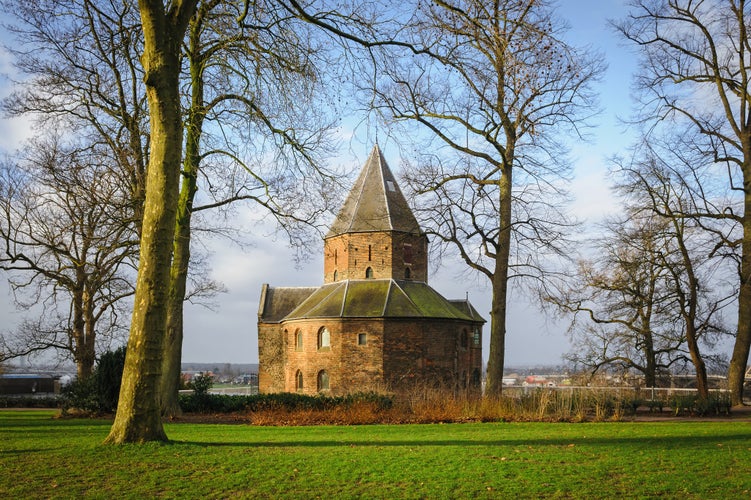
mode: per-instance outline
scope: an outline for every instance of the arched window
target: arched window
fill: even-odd
[[[365,277],[368,279],[372,279],[373,277],[373,269],[370,267],[369,266],[366,270],[366,272]]]
[[[322,327],[318,333],[318,350],[325,349],[330,349],[330,333],[326,327]]]
[[[295,388],[297,392],[302,392],[303,390],[303,377],[302,373],[299,369],[296,373],[295,378]]]
[[[481,342],[481,336],[480,329],[476,327],[475,326],[473,337],[473,342],[475,346],[479,346]]]
[[[318,374],[317,381],[318,392],[329,390],[329,375],[325,370],[321,370]]]
[[[405,279],[411,279],[411,269],[408,267],[406,267],[405,270]]]
[[[335,270],[333,276],[333,281],[337,281],[338,279],[338,272],[339,271]]]
[[[303,351],[303,336],[302,331],[298,329],[295,334],[295,350],[298,351]]]

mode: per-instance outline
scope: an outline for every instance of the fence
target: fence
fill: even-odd
[[[619,397],[625,397],[627,396],[651,401],[664,400],[677,395],[697,395],[699,391],[695,388],[653,387],[611,386],[547,386],[525,385],[510,385],[504,387],[504,394],[511,396],[516,394],[521,395],[527,395],[536,391],[544,390],[555,391],[568,391],[597,392],[614,394]],[[710,389],[709,392],[715,394],[725,394],[730,392],[725,389]]]

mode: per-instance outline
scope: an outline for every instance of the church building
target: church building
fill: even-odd
[[[324,239],[324,278],[321,287],[275,287],[263,284],[258,313],[259,388],[262,393],[285,392],[345,394],[382,388],[396,390],[427,384],[456,390],[479,389],[482,370],[482,325],[486,322],[467,300],[448,300],[428,285],[428,241],[376,144],[338,215]]]

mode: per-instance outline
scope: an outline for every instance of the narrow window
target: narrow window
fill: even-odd
[[[479,387],[481,384],[481,375],[479,369],[475,368],[472,373],[471,380],[470,384],[474,387]]]
[[[403,259],[405,264],[409,264],[413,262],[413,260],[412,245],[410,244],[405,243],[403,246]]]
[[[367,334],[365,333],[361,333],[359,334],[358,335],[358,345],[366,345],[367,343]]]
[[[405,279],[409,280],[410,278],[411,280],[411,269],[408,267],[406,267],[405,270]]]
[[[463,329],[461,333],[460,340],[460,344],[463,349],[466,349],[468,346],[468,333],[466,329]]]
[[[370,245],[368,245],[368,261],[371,261],[372,259],[372,246]]]
[[[338,279],[338,272],[339,271],[335,270],[333,276],[333,281],[337,281]]]
[[[295,350],[298,351],[303,351],[303,336],[301,330],[297,329],[295,336]]]
[[[318,374],[317,380],[318,390],[320,392],[329,390],[329,375],[325,370],[321,370]]]
[[[475,327],[473,337],[473,342],[475,346],[479,346],[481,341],[480,329]]]
[[[334,254],[334,260],[336,266],[338,263],[338,251],[339,250],[335,249]]]
[[[302,392],[303,390],[303,377],[302,373],[299,369],[296,373],[295,380],[295,387],[297,392]]]
[[[373,270],[370,266],[366,269],[366,273],[365,277],[368,279],[374,278],[373,277],[374,275]]]
[[[322,327],[318,333],[318,349],[330,349],[330,333],[326,327]]]

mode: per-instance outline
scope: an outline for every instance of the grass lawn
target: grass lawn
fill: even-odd
[[[751,422],[653,422],[554,424],[546,423],[488,423],[430,425],[283,427],[207,424],[166,424],[170,444],[102,446],[111,422],[102,420],[55,420],[51,411],[0,411],[0,498],[173,498],[353,498],[622,498],[626,497],[709,498],[751,498]]]

